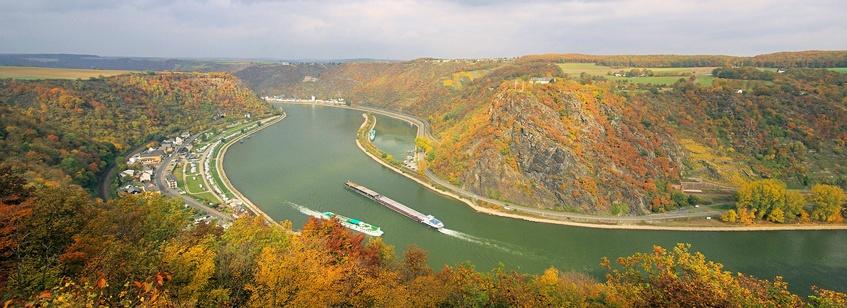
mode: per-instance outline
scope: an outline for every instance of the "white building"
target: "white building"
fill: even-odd
[[[131,165],[137,162],[140,158],[140,154],[136,154],[132,156],[127,160],[127,164],[130,165]]]
[[[547,84],[555,82],[555,79],[552,77],[532,77],[531,79],[530,77],[530,82],[534,84]]]
[[[152,172],[144,172],[140,175],[139,180],[142,182],[148,182],[152,180]]]
[[[129,169],[121,172],[120,175],[123,177],[134,177],[135,173],[135,170],[131,169]]]

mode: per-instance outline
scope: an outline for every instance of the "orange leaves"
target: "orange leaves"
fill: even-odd
[[[372,268],[381,264],[381,255],[378,247],[369,245],[365,245],[363,234],[351,231],[344,227],[335,220],[331,220],[327,221],[310,218],[304,226],[302,233],[303,238],[307,241],[315,241],[320,244],[326,249],[328,253],[334,256],[339,263],[347,259],[353,260],[369,268]]]
[[[14,235],[18,229],[20,221],[31,215],[32,210],[30,204],[26,202],[19,204],[8,204],[0,200],[0,256],[6,257],[12,254],[13,250],[17,248],[19,243]]]
[[[611,92],[606,84],[583,84],[566,80],[542,86],[520,87],[515,80],[502,80],[498,89],[487,97],[470,99],[470,103],[476,104],[476,109],[463,119],[457,121],[442,134],[444,140],[439,145],[435,169],[453,179],[466,178],[469,171],[476,175],[490,173],[492,168],[499,170],[505,166],[522,173],[520,162],[533,161],[538,153],[558,148],[565,153],[568,167],[560,173],[541,175],[560,184],[559,177],[576,178],[578,183],[572,187],[558,187],[564,200],[555,201],[559,203],[584,203],[591,200],[587,207],[591,211],[608,207],[607,193],[616,193],[629,204],[637,204],[636,197],[645,193],[640,183],[650,179],[677,179],[680,171],[676,158],[680,154],[664,146],[673,142],[663,131],[662,121],[654,118],[639,104],[634,104]],[[539,192],[535,188],[507,193],[529,196]],[[496,161],[496,166],[482,166],[478,163],[472,163],[465,169],[463,162]],[[659,203],[665,206],[670,201],[662,199]],[[557,170],[554,165],[542,168]],[[499,187],[515,186],[505,183]],[[657,123],[648,126],[642,123]]]
[[[105,277],[102,277],[97,280],[96,285],[97,288],[103,289],[107,287],[107,281]]]

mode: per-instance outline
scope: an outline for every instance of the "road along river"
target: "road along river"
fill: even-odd
[[[566,271],[586,272],[602,278],[598,262],[603,255],[611,258],[649,251],[654,244],[670,247],[679,242],[691,243],[694,250],[701,251],[710,259],[724,263],[728,269],[771,279],[776,275],[783,275],[794,291],[806,294],[811,284],[847,292],[847,231],[696,232],[593,229],[537,223],[476,213],[464,204],[431,191],[375,162],[359,150],[355,143],[355,132],[362,123],[361,111],[306,105],[285,105],[287,119],[266,128],[228,150],[224,162],[226,173],[233,185],[274,219],[292,221],[297,229],[308,218],[303,212],[330,211],[380,226],[385,231],[384,240],[397,248],[398,254],[412,243],[427,250],[432,264],[436,269],[444,265],[469,261],[481,270],[487,270],[501,263],[513,269],[537,274],[551,265]],[[426,214],[432,214],[444,222],[448,230],[439,233],[345,189],[343,185],[347,179],[360,183]],[[377,115],[377,137],[373,142],[388,153],[401,155],[413,146],[416,128],[403,121]]]

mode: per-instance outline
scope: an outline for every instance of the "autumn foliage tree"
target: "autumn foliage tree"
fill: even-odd
[[[749,213],[757,219],[761,220],[764,219],[776,223],[793,222],[799,219],[805,212],[804,206],[805,202],[804,198],[797,192],[787,190],[786,185],[779,180],[771,179],[766,179],[745,183],[736,193],[736,207],[739,216],[744,216]],[[748,221],[745,217],[740,219],[746,223]],[[742,210],[745,215],[742,215]]]
[[[811,216],[816,220],[826,222],[839,222],[843,221],[842,211],[847,201],[847,195],[840,187],[824,184],[817,184],[812,186],[810,198],[813,208]]]
[[[651,253],[637,253],[632,256],[618,259],[615,266],[607,259],[601,263],[608,270],[607,283],[617,295],[628,300],[628,306],[637,307],[719,307],[742,306],[782,306],[795,307],[802,303],[801,298],[787,290],[787,285],[778,278],[773,282],[758,280],[748,282],[746,278],[742,279],[723,269],[721,264],[707,260],[703,254],[690,251],[690,245],[679,244],[670,250],[655,245]],[[764,287],[764,292],[746,286],[756,283]]]
[[[45,306],[87,305],[94,306],[240,306],[263,307],[281,306],[300,307],[347,306],[415,307],[422,306],[630,307],[797,306],[804,303],[842,304],[845,294],[817,288],[807,302],[787,290],[787,284],[778,277],[771,281],[733,274],[682,244],[669,251],[657,246],[652,253],[641,253],[618,259],[617,265],[602,261],[608,272],[606,282],[598,282],[584,274],[564,273],[552,267],[540,275],[521,273],[501,267],[479,272],[470,264],[446,266],[436,272],[430,268],[424,251],[411,246],[400,260],[393,258],[393,250],[379,240],[367,239],[333,221],[310,220],[298,234],[291,231],[289,223],[269,224],[259,217],[238,219],[226,230],[214,224],[192,224],[189,214],[178,201],[151,194],[124,197],[111,202],[95,202],[78,186],[61,195],[54,189],[37,188],[22,204],[29,202],[37,209],[29,218],[30,227],[36,218],[60,233],[50,234],[33,229],[33,241],[53,243],[50,251],[31,246],[33,242],[23,241],[11,263],[13,273],[11,283],[2,286],[3,297],[12,303]],[[75,222],[76,228],[62,230],[61,222]]]
[[[0,80],[0,162],[22,168],[26,166],[28,179],[48,184],[62,182],[77,184],[92,190],[102,174],[118,155],[150,141],[181,130],[198,130],[208,127],[217,113],[252,113],[255,117],[270,114],[272,109],[231,75],[219,73],[155,73],[151,74],[132,74],[86,80],[45,80],[23,81],[7,79]]]

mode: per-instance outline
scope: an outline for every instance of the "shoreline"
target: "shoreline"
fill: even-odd
[[[266,213],[236,188],[230,181],[223,166],[223,162],[226,154],[230,146],[241,140],[277,123],[288,117],[286,113],[283,114],[246,133],[242,134],[222,145],[215,163],[218,174],[224,185],[228,189],[240,200],[255,214],[262,217],[271,224],[278,225],[279,223]]]
[[[369,157],[381,165],[412,180],[433,192],[458,200],[477,212],[497,216],[533,222],[589,228],[613,230],[673,231],[708,232],[740,232],[763,231],[842,231],[847,230],[847,224],[835,225],[811,224],[795,225],[723,226],[714,227],[698,226],[668,226],[641,224],[612,224],[581,222],[545,218],[500,211],[475,204],[472,200],[461,196],[453,191],[443,190],[426,181],[413,176],[384,161],[366,150],[359,140],[357,131],[355,142],[358,148]],[[409,123],[417,127],[417,136],[428,135],[423,130],[420,120],[414,119],[409,116],[389,111],[369,107],[325,104],[305,101],[297,102],[274,102],[281,104],[304,105],[319,106],[352,110],[368,113],[376,113]],[[360,131],[367,122],[367,117],[359,128]]]
[[[664,231],[686,231],[709,232],[736,232],[759,231],[818,231],[847,230],[847,225],[773,225],[728,227],[682,226],[671,226],[628,224],[608,224],[579,222],[544,218],[517,214],[500,211],[475,204],[473,201],[461,196],[454,192],[440,189],[430,183],[410,175],[376,156],[368,151],[362,146],[357,132],[356,141],[357,147],[368,156],[383,166],[412,180],[434,192],[453,198],[467,205],[477,212],[497,216],[523,220],[533,222],[601,229]],[[347,109],[369,112],[369,109],[360,109],[350,106],[343,106]],[[398,119],[417,125],[419,132],[422,127],[406,119]],[[363,129],[368,121],[366,117],[359,130]],[[379,113],[386,116],[392,117],[390,113]],[[314,104],[315,105],[333,107],[332,105]]]

